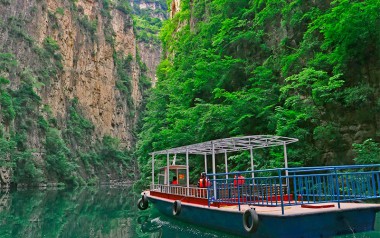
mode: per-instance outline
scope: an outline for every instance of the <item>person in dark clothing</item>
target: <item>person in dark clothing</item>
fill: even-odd
[[[176,176],[173,176],[173,179],[171,183],[173,185],[178,185],[178,181]]]

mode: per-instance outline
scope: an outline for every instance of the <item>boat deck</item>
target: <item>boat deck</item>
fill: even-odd
[[[242,212],[250,208],[254,207],[257,213],[263,215],[280,216],[296,216],[326,212],[336,212],[348,210],[364,209],[371,208],[376,208],[380,211],[380,204],[351,203],[340,203],[340,209],[337,203],[325,203],[327,204],[310,205],[315,207],[314,208],[304,207],[301,205],[289,206],[285,207],[285,213],[286,214],[282,215],[282,211],[281,207],[252,206],[246,205],[241,205],[240,208]],[[234,206],[222,207],[218,209],[228,210],[229,211],[234,210],[239,211],[238,205]]]
[[[338,212],[351,210],[366,209],[375,209],[380,211],[380,204],[353,203],[345,202],[340,202],[340,208],[338,207],[338,203],[331,203],[307,204],[287,206],[284,207],[285,212],[283,215],[281,206],[261,206],[245,205],[247,204],[240,205],[240,211],[239,209],[239,205],[228,205],[214,206],[202,205],[198,203],[188,202],[182,201],[182,205],[192,206],[197,207],[230,212],[243,213],[246,209],[255,208],[258,215],[279,216],[284,217],[305,215],[332,212]],[[159,196],[150,195],[150,191],[145,191],[146,196],[165,201],[172,203],[176,200],[164,198]]]

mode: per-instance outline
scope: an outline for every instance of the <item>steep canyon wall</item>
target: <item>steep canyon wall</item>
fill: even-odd
[[[0,47],[1,59],[0,76],[9,81],[1,90],[12,96],[12,109],[16,114],[7,120],[2,113],[2,135],[5,143],[16,142],[16,147],[9,149],[8,155],[4,155],[4,166],[12,169],[15,183],[27,182],[24,177],[32,176],[35,181],[40,183],[73,181],[82,183],[91,179],[97,182],[114,179],[131,179],[133,175],[133,160],[129,154],[136,141],[135,131],[143,98],[143,92],[150,87],[149,81],[154,80],[155,68],[159,60],[160,47],[137,39],[134,24],[132,6],[126,1],[78,0],[18,0],[14,1],[2,0],[0,4]],[[26,160],[21,163],[13,158],[20,152],[31,154],[29,160],[33,161],[33,171],[20,171]],[[140,0],[137,5],[150,11],[150,5]],[[20,95],[24,84],[28,89],[26,100]],[[51,151],[49,144],[52,136],[52,146],[62,146]],[[66,172],[59,171],[61,166],[71,168]],[[23,139],[17,139],[17,134],[23,135]],[[62,150],[61,157],[57,151]],[[8,108],[2,104],[4,110]],[[118,152],[123,155],[114,155]],[[23,177],[26,172],[30,174]]]

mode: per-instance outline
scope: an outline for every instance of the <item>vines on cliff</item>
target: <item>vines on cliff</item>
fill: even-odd
[[[69,116],[66,129],[59,125],[47,105],[42,105],[41,100],[35,90],[43,85],[29,68],[19,72],[18,62],[14,55],[9,53],[0,53],[0,101],[1,111],[0,134],[0,166],[13,170],[11,182],[18,184],[38,185],[42,183],[52,182],[79,185],[98,183],[100,178],[91,171],[95,168],[110,169],[117,171],[120,177],[129,177],[134,176],[125,169],[131,159],[130,152],[126,149],[121,149],[118,139],[106,136],[100,141],[92,143],[91,139],[93,135],[94,125],[84,117],[78,107],[76,99],[74,99],[69,109]],[[44,151],[37,151],[28,139],[31,133],[37,133],[44,139]],[[19,76],[22,84],[16,89],[9,88],[10,78],[14,79]],[[55,43],[48,40],[46,44],[50,44],[47,50],[54,56],[57,49]],[[81,169],[83,164],[89,173],[85,174]],[[120,163],[124,168],[119,167]]]

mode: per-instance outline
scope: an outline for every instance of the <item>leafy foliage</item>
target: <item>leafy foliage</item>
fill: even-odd
[[[129,6],[129,3],[125,2],[119,3],[118,9],[127,14],[134,13],[132,14],[133,20],[133,25],[134,31],[138,40],[147,44],[153,44],[159,47],[160,43],[158,36],[158,34],[162,26],[162,18],[166,18],[167,13],[166,12],[166,4],[161,0],[160,4],[155,3],[155,10],[150,9],[146,9],[140,8],[140,4],[133,4],[133,7]],[[158,1],[152,1],[153,3]],[[123,5],[125,7],[119,7]]]
[[[264,0],[260,1],[194,0],[181,2],[181,11],[175,14],[173,18],[165,22],[160,33],[165,55],[157,70],[158,83],[151,92],[140,135],[138,156],[144,178],[150,175],[148,152],[203,141],[225,137],[254,134],[274,134],[299,138],[300,142],[289,147],[288,153],[293,165],[336,164],[351,162],[353,158],[344,158],[340,156],[352,148],[342,135],[342,130],[352,123],[376,125],[377,118],[376,83],[374,70],[380,59],[380,55],[370,52],[380,52],[379,11],[380,3],[376,1],[335,0],[331,3],[294,0],[290,1]],[[281,166],[282,156],[277,150],[267,153],[259,151],[255,155],[257,165],[262,167]],[[247,168],[246,155],[232,155],[231,160],[240,170]],[[354,137],[354,131],[344,137]]]
[[[56,129],[50,128],[46,134],[46,159],[47,169],[52,173],[56,173],[60,179],[64,180],[68,180],[72,179],[72,173],[75,168],[75,163],[69,161],[70,155],[70,151],[67,147],[61,136],[60,132]]]
[[[358,144],[354,143],[353,145],[354,151],[357,155],[355,159],[354,159],[357,164],[379,164],[380,162],[380,148],[379,143],[377,143],[372,139],[368,139],[363,142],[364,143]]]
[[[69,117],[67,123],[67,128],[65,132],[65,137],[68,142],[74,145],[79,146],[85,147],[91,139],[91,136],[94,130],[94,125],[82,115],[81,115],[80,111],[78,107],[78,100],[75,98],[76,99],[72,100],[72,104],[70,108],[69,109]]]
[[[46,179],[43,172],[42,167],[41,169],[42,166],[35,161],[33,154],[29,151],[24,151],[26,152],[18,152],[13,155],[13,160],[15,164],[13,171],[14,175],[13,176],[13,182],[18,183],[23,183],[37,185],[42,182],[46,182]]]

